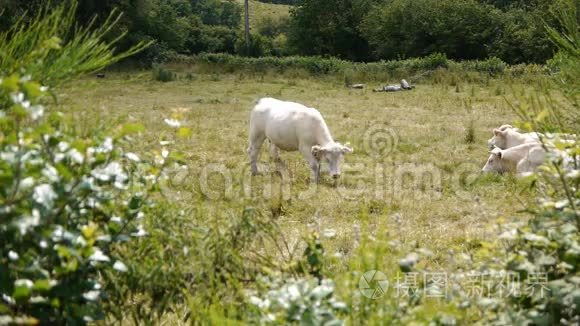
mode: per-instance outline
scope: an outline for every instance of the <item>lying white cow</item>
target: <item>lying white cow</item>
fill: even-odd
[[[501,149],[507,149],[519,145],[527,143],[538,143],[539,139],[538,134],[534,132],[528,133],[521,133],[516,129],[510,125],[502,125],[500,128],[494,129],[493,133],[494,133],[493,137],[488,140],[488,145],[492,150],[495,146]]]
[[[501,149],[497,147],[490,151],[490,155],[485,165],[482,169],[482,172],[496,172],[500,173],[509,172],[515,172],[519,175],[526,173],[535,171],[545,160],[545,149],[538,143],[526,143],[505,149]]]
[[[252,111],[250,120],[249,143],[248,153],[250,157],[252,174],[258,174],[257,163],[260,150],[265,139],[269,139],[273,147],[271,152],[276,160],[279,160],[278,148],[287,151],[294,151],[299,150],[308,162],[312,170],[315,182],[319,181],[319,170],[321,158],[328,162],[331,176],[337,179],[340,175],[340,164],[345,153],[352,153],[353,149],[334,141],[322,116],[316,109],[307,107],[298,103],[282,101],[271,98],[261,98]]]

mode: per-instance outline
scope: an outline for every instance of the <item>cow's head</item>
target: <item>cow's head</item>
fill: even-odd
[[[493,149],[494,147],[505,148],[507,144],[507,138],[508,130],[506,129],[507,130],[494,129],[493,133],[493,137],[488,140],[488,145],[490,149]]]
[[[485,165],[482,169],[482,172],[496,172],[501,173],[509,171],[508,163],[503,158],[503,150],[495,146],[489,153],[491,153]]]
[[[340,168],[340,164],[343,160],[344,154],[353,152],[353,149],[347,146],[348,144],[344,145],[335,142],[322,146],[316,145],[312,147],[311,151],[314,157],[319,161],[323,159],[327,161],[329,165],[330,175],[334,178],[338,178],[341,173]]]

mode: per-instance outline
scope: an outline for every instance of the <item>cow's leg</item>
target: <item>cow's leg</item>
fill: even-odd
[[[278,163],[281,163],[280,153],[279,148],[270,141],[269,149],[271,157]]]
[[[284,170],[286,167],[280,156],[280,152],[279,148],[270,141],[269,149],[270,155],[274,160],[277,168],[279,170]]]
[[[300,151],[308,162],[312,172],[312,180],[316,183],[320,182],[319,181],[319,172],[320,164],[319,160],[316,159],[312,153],[312,151],[311,147],[300,147]]]
[[[258,173],[257,163],[262,145],[265,140],[265,135],[262,133],[252,133],[250,136],[250,144],[248,150],[248,154],[250,158],[251,169],[252,175],[257,175]]]

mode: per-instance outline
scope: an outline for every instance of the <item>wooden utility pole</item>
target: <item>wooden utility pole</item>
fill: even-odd
[[[249,0],[245,0],[244,2],[245,10],[245,38],[246,50],[249,51],[250,45],[250,35],[249,16]]]

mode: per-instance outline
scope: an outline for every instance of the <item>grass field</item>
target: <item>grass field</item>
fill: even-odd
[[[291,6],[280,4],[265,3],[253,0],[249,0],[250,18],[250,26],[251,30],[256,31],[257,27],[262,20],[266,18],[277,19],[283,17],[288,17],[290,10]],[[240,4],[244,9],[244,0],[236,0]],[[242,11],[242,22],[243,20],[243,13]],[[243,22],[242,27],[243,29]]]
[[[292,254],[304,249],[303,239],[311,229],[322,233],[322,245],[333,260],[325,267],[330,275],[339,275],[361,267],[359,243],[396,241],[407,247],[428,247],[434,255],[424,264],[432,270],[445,270],[449,251],[468,254],[471,239],[485,240],[503,222],[526,220],[527,216],[517,212],[533,199],[533,193],[521,188],[514,176],[482,176],[478,173],[488,157],[486,142],[493,128],[517,119],[502,94],[507,90],[500,80],[491,80],[486,84],[431,84],[422,81],[413,91],[393,93],[373,93],[369,84],[363,91],[345,88],[341,80],[330,78],[291,78],[272,75],[254,76],[239,74],[194,74],[173,82],[163,83],[152,80],[150,72],[108,73],[106,79],[84,78],[68,85],[59,99],[62,109],[67,108],[81,133],[100,128],[111,129],[124,122],[141,122],[147,128],[131,150],[137,153],[159,147],[158,142],[169,139],[172,130],[162,121],[166,118],[176,118],[193,131],[190,138],[177,140],[170,148],[184,152],[187,168],[171,171],[165,190],[167,196],[185,215],[179,218],[180,227],[175,232],[190,232],[194,225],[204,224],[203,215],[226,219],[240,215],[245,207],[253,207],[276,220],[290,249],[280,251],[267,243],[260,251],[275,252],[283,265],[291,261]],[[249,112],[256,100],[267,96],[299,102],[318,109],[324,117],[336,141],[351,143],[355,153],[345,156],[342,179],[336,184],[324,171],[321,182],[316,188],[309,185],[309,167],[298,153],[281,153],[286,167],[275,167],[264,146],[261,160],[264,174],[254,177],[249,176],[249,161],[246,154]],[[377,261],[365,262],[390,273],[398,269],[391,262],[399,257],[370,255]],[[515,82],[511,88],[525,90],[526,86]],[[349,294],[354,289],[338,289]]]

